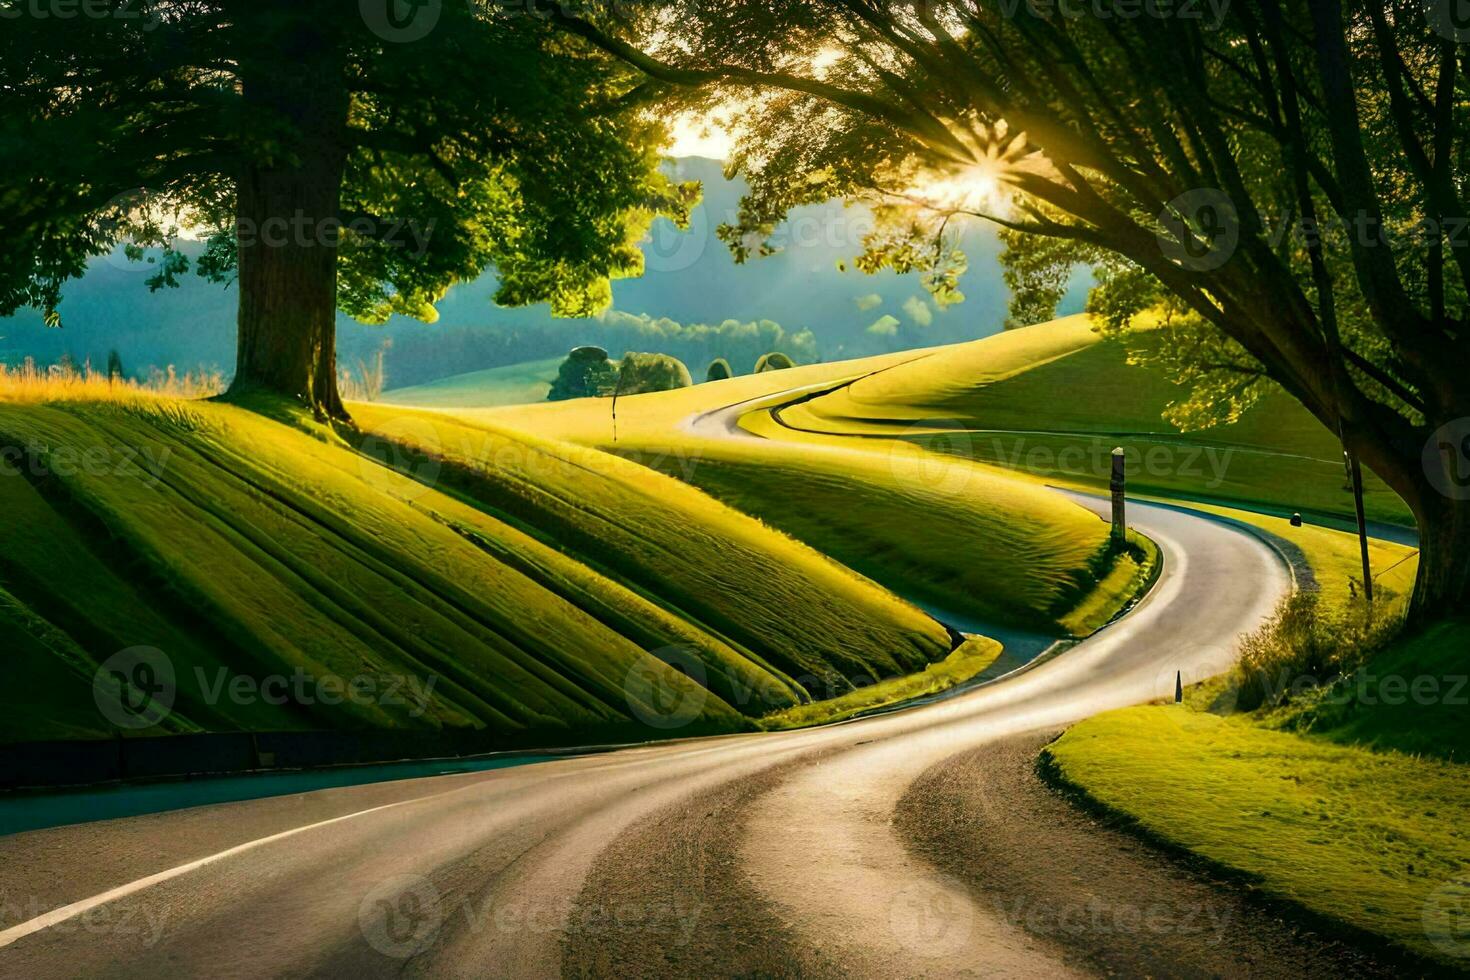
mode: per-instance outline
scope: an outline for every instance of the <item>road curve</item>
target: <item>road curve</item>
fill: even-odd
[[[1056,658],[947,700],[821,729],[681,741],[499,770],[349,787],[29,832],[0,840],[0,975],[33,977],[118,976],[560,976],[569,944],[598,930],[637,934],[646,951],[639,974],[672,973],[660,951],[689,938],[709,913],[682,890],[640,878],[637,908],[610,909],[579,901],[597,861],[665,816],[744,787],[759,787],[727,829],[745,894],[790,938],[793,973],[820,961],[848,977],[928,975],[1074,976],[1058,950],[979,906],[967,892],[908,851],[893,830],[893,815],[910,784],[925,770],[1010,736],[1065,724],[1093,713],[1172,694],[1177,670],[1187,683],[1228,667],[1237,638],[1263,621],[1291,582],[1277,553],[1243,530],[1191,513],[1131,502],[1130,517],[1162,549],[1164,572],[1152,592],[1125,617]],[[742,404],[685,423],[700,435],[735,435]],[[921,922],[937,908],[967,924],[937,941]],[[734,949],[768,941],[735,928],[724,940]],[[687,841],[658,839],[674,862]]]

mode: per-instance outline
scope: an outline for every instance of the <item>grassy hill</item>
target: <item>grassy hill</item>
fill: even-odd
[[[1120,559],[1108,552],[1107,527],[1092,513],[1030,480],[964,459],[928,454],[899,439],[805,438],[784,428],[768,432],[769,409],[794,400],[788,389],[817,390],[902,366],[926,355],[906,352],[832,364],[811,365],[619,400],[616,438],[607,400],[594,399],[467,413],[462,416],[568,439],[633,458],[686,481],[792,535],[884,585],[950,615],[997,629],[1072,636],[1089,634],[1123,605],[1141,569],[1130,556]],[[748,403],[740,424],[771,439],[727,439],[691,432],[686,421],[697,414],[741,402]]]
[[[562,358],[541,360],[455,375],[435,382],[389,390],[382,395],[383,403],[434,408],[489,407],[545,402],[551,383],[556,377]]]
[[[0,545],[0,625],[7,637],[11,678],[0,719],[0,741],[114,735],[92,697],[99,666],[116,652],[144,645],[164,651],[177,677],[177,696],[162,731],[354,728],[635,729],[635,715],[665,712],[669,698],[695,706],[686,732],[740,729],[752,718],[851,687],[850,679],[918,672],[953,646],[944,629],[920,612],[813,551],[671,479],[597,451],[370,406],[356,408],[364,435],[356,447],[281,408],[129,397],[97,401],[84,391],[76,400],[11,402],[0,408],[0,444],[5,450],[0,502],[13,519]],[[418,701],[237,698],[218,681],[297,675],[313,680],[435,681],[431,697]],[[654,654],[671,646],[682,649],[677,669]]]
[[[780,413],[784,424],[809,431],[907,438],[935,449],[1042,475],[1100,486],[1107,482],[1107,452],[1120,443],[1130,451],[1130,483],[1136,490],[1191,500],[1212,500],[1342,519],[1353,513],[1338,439],[1284,392],[1268,396],[1235,423],[1185,434],[1162,419],[1164,408],[1183,393],[1157,370],[1128,364],[1125,345],[1100,338],[1083,315],[933,351]],[[1412,526],[1412,516],[1401,500],[1369,472],[1364,477],[1369,519]],[[1162,331],[1152,341],[1168,343]]]

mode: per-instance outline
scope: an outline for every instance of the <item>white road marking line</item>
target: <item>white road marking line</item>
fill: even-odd
[[[430,799],[443,794],[425,796],[379,806],[299,827],[238,845],[219,852],[134,881],[100,894],[59,908],[0,932],[0,949],[27,936],[75,917],[93,908],[140,891],[205,866],[264,845],[309,831],[366,815]]]

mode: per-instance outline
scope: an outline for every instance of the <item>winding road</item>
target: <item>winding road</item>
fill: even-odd
[[[1123,618],[1059,656],[949,699],[820,729],[676,741],[490,771],[362,785],[35,831],[0,838],[0,975],[33,978],[93,976],[355,976],[546,977],[568,975],[1074,976],[1141,967],[1157,974],[1243,964],[1242,972],[1289,975],[1321,966],[1236,899],[1119,842],[1051,844],[1043,832],[1077,818],[1025,786],[1036,746],[1058,727],[1096,712],[1172,695],[1177,670],[1187,683],[1227,668],[1238,637],[1264,620],[1290,585],[1290,572],[1271,547],[1242,530],[1191,512],[1130,502],[1130,518],[1162,549],[1163,573],[1150,594]],[[1219,911],[1208,934],[1096,928],[1098,910],[1154,901],[1192,902]],[[1093,909],[1093,927],[1078,934],[1038,925],[1026,881],[1055,874],[1069,903]],[[732,437],[749,402],[688,420],[684,426],[703,436]],[[1001,857],[965,857],[986,843]]]

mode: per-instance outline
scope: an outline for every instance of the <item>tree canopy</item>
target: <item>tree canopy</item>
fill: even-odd
[[[1423,544],[1414,608],[1420,613],[1459,607],[1470,595],[1470,490],[1452,478],[1470,458],[1470,308],[1470,239],[1465,208],[1470,102],[1464,41],[1445,4],[1372,0],[1278,0],[1222,6],[1113,2],[1066,6],[1035,0],[917,0],[881,5],[859,0],[820,0],[780,5],[734,0],[727,4],[671,3],[635,16],[559,16],[560,25],[690,99],[739,105],[737,149],[731,163],[752,185],[738,218],[721,232],[738,256],[760,254],[763,240],[792,207],[834,197],[871,202],[880,220],[856,262],[864,270],[918,271],[940,304],[955,300],[954,279],[967,260],[954,246],[954,223],[973,216],[1008,230],[1015,323],[1041,319],[1054,307],[1064,272],[1078,261],[1094,265],[1100,281],[1090,307],[1114,331],[1124,332],[1142,309],[1161,309],[1174,336],[1175,360],[1199,395],[1177,411],[1183,421],[1236,413],[1258,395],[1266,377],[1296,397],[1403,497],[1419,519]]]
[[[282,0],[99,0],[88,17],[8,17],[0,41],[0,227],[8,261],[0,272],[0,314],[33,305],[59,326],[62,285],[121,242],[133,257],[158,249],[149,288],[174,286],[191,261],[171,244],[180,233],[202,236],[209,246],[191,271],[239,288],[241,346],[235,386],[263,386],[299,395],[327,414],[341,414],[332,385],[331,317],[337,308],[369,323],[396,313],[433,321],[435,303],[451,285],[495,267],[502,305],[548,302],[559,315],[585,316],[608,307],[610,279],[642,273],[639,240],[657,214],[684,221],[698,188],[671,184],[658,170],[663,125],[645,110],[639,76],[615,60],[571,41],[541,19],[482,4],[427,4],[412,15],[438,18],[423,31],[389,20],[371,4]]]
[[[687,387],[693,384],[692,375],[684,363],[669,354],[631,351],[625,353],[619,364],[617,388],[619,395],[628,395]]]

